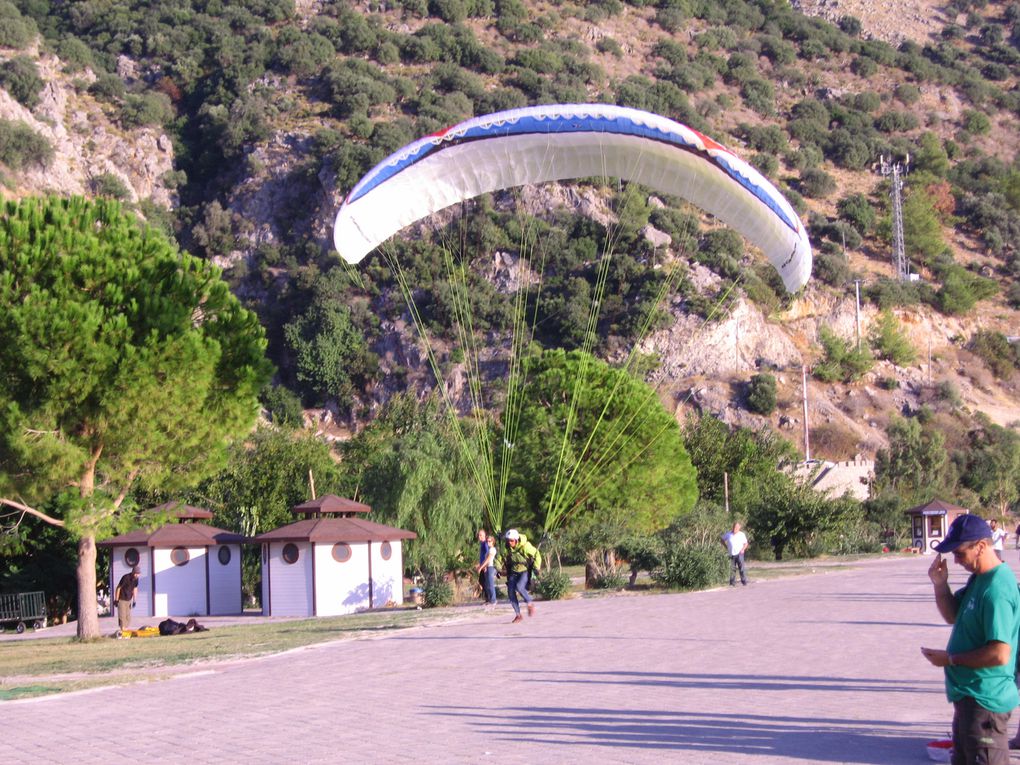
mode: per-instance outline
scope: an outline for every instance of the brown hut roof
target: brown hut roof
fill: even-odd
[[[331,494],[327,494],[292,507],[292,512],[300,514],[308,513],[323,514],[335,514],[366,513],[371,512],[371,507],[367,505]]]
[[[213,518],[214,514],[209,510],[176,502],[168,502],[150,509],[148,512],[153,514],[162,513],[169,511],[177,518],[183,520],[195,519],[196,520],[208,520]]]
[[[354,542],[392,541],[403,539],[414,539],[418,536],[413,532],[392,527],[359,518],[339,518],[329,517],[305,519],[259,535],[254,538],[254,542]]]
[[[153,531],[137,530],[96,543],[102,547],[127,546],[170,547],[202,547],[223,544],[248,543],[250,540],[242,535],[200,523],[188,523],[184,524],[167,524]]]
[[[968,509],[946,502],[940,499],[935,499],[923,504],[906,510],[905,513],[910,514],[934,515],[938,514],[955,515],[970,513]]]

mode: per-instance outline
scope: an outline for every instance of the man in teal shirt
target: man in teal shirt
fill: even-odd
[[[992,533],[988,524],[978,516],[966,514],[956,517],[943,541],[936,546],[937,555],[928,572],[934,587],[936,604],[941,615],[953,628],[946,650],[921,648],[923,655],[934,665],[945,669],[947,698],[954,704],[952,765],[1009,765],[1009,755],[1007,727],[1010,713],[1020,702],[1014,676],[1020,615],[1020,597],[1016,578],[1010,568],[999,560],[992,547]],[[971,574],[965,586],[953,594],[948,584],[948,566],[941,553],[951,553],[956,563]]]

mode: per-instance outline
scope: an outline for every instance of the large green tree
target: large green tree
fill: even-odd
[[[404,558],[406,566],[430,575],[437,575],[463,563],[462,554],[483,514],[483,503],[479,500],[477,485],[470,480],[465,458],[463,435],[457,433],[454,423],[432,399],[419,403],[412,395],[394,396],[376,420],[343,447],[343,467],[347,493],[372,506],[374,519],[416,532],[419,538],[407,547]]]
[[[678,422],[663,406],[653,388],[626,372],[580,351],[548,350],[529,361],[518,426],[511,442],[502,444],[511,465],[507,509],[507,525],[520,525],[550,534],[566,523],[613,526],[625,533],[652,533],[669,525],[677,516],[690,511],[698,497],[695,472],[685,449]]]
[[[918,418],[892,417],[887,430],[889,447],[878,451],[876,455],[875,474],[875,496],[888,495],[895,496],[908,505],[926,502],[942,493],[951,496],[956,486],[956,476],[950,464],[944,436],[936,428],[924,428]]]
[[[255,316],[243,308],[224,283],[218,269],[179,250],[160,233],[143,227],[114,202],[35,198],[5,203],[0,214],[0,503],[21,513],[15,531],[26,534],[25,514],[64,528],[78,543],[78,637],[85,640],[100,636],[96,605],[96,539],[138,523],[126,500],[133,489],[171,491],[183,489],[219,468],[226,442],[249,431],[258,412],[257,395],[269,376],[263,331]]]
[[[329,493],[341,493],[340,470],[328,444],[322,439],[308,432],[270,426],[258,427],[245,441],[237,441],[229,447],[226,467],[186,496],[189,501],[214,511],[218,525],[251,536],[297,521],[291,510],[294,506],[312,498],[312,482],[317,496]],[[245,554],[243,569],[243,586],[246,596],[257,596],[261,571],[257,555],[250,556]]]
[[[341,484],[340,470],[327,443],[311,433],[274,427],[260,427],[248,438],[230,445],[226,467],[200,486],[192,495],[196,500],[215,512],[218,523],[245,535],[253,536],[297,520],[290,511],[293,507],[312,498],[310,483],[314,482],[315,494],[339,493]]]

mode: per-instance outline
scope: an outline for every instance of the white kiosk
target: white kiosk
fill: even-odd
[[[925,504],[904,511],[910,517],[912,546],[924,554],[933,554],[935,545],[941,542],[954,519],[961,514],[969,514],[969,510],[938,499],[934,499]]]
[[[140,617],[228,615],[242,614],[241,545],[248,542],[244,536],[201,523],[213,517],[212,511],[179,503],[167,503],[149,510],[153,514],[170,513],[178,519],[178,523],[168,523],[153,531],[138,530],[99,542],[98,546],[111,548],[110,587],[111,598],[120,578],[135,566],[139,568],[140,576],[134,613]]]
[[[415,533],[365,520],[362,516],[372,510],[369,506],[332,495],[326,495],[294,507],[292,512],[305,518],[283,527],[256,536],[254,541],[262,543],[262,592],[263,614],[269,616],[321,616],[347,614],[360,610],[403,604],[402,540],[417,538]]]

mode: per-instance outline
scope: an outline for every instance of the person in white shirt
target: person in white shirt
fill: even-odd
[[[744,554],[748,546],[748,540],[746,534],[742,531],[740,522],[735,522],[731,531],[724,533],[721,538],[721,542],[731,558],[730,586],[735,586],[736,575],[738,571],[742,585],[747,585],[747,579],[744,561]]]
[[[989,523],[992,533],[992,537],[993,543],[992,548],[1000,561],[1004,560],[1003,559],[1004,542],[1008,537],[1008,533],[1004,529],[999,527],[996,519],[991,519]]]

